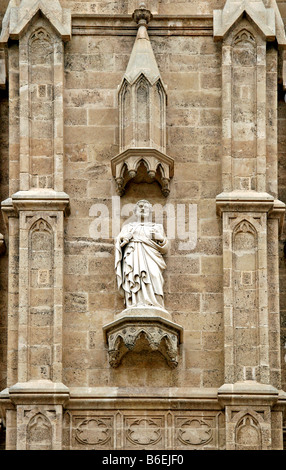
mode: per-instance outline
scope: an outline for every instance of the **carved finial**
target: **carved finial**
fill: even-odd
[[[138,10],[136,8],[132,16],[132,17],[137,24],[140,25],[145,25],[145,26],[149,23],[152,18],[152,15],[150,10],[146,9],[146,6],[144,2],[140,3]]]

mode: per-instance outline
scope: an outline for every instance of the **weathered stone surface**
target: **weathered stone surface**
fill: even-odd
[[[285,0],[217,0],[147,1],[142,6],[138,1],[6,0],[0,1],[0,191],[3,217],[0,221],[0,341],[0,406],[5,425],[5,449],[172,450],[210,449],[253,450],[283,449],[286,374],[285,349],[286,340],[285,249],[284,216],[286,196],[285,20],[286,4]],[[164,274],[164,310],[147,315],[126,312],[116,286],[114,241],[124,223],[129,222],[135,202],[144,198],[152,202],[157,223],[163,224],[169,243]],[[118,179],[124,166],[124,195]]]

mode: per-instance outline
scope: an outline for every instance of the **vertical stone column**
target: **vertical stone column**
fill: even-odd
[[[243,201],[236,204],[232,201],[217,199],[223,219],[224,279],[224,308],[225,314],[224,318],[225,336],[225,383],[233,383],[248,380],[253,380],[263,383],[268,384],[270,380],[269,337],[268,300],[267,261],[267,209],[272,208],[273,200],[269,195],[269,199],[254,201],[251,209],[250,202],[246,203],[248,211],[241,211],[244,207]]]
[[[46,200],[38,201],[24,200],[19,198],[12,200],[19,211],[20,224],[19,253],[19,306],[18,332],[19,336],[18,343],[18,382],[47,379],[56,382],[62,382],[62,320],[63,298],[63,226],[64,210],[59,207],[67,205],[68,200],[59,200],[52,203]],[[48,202],[50,211],[44,210]],[[50,209],[54,206],[54,210]]]
[[[41,18],[37,22],[37,27],[29,28],[24,36],[19,39],[20,91],[20,189],[25,191],[34,188],[48,188],[63,191],[63,118],[63,43],[61,38],[54,34],[51,27],[47,21]]]
[[[222,76],[223,98],[222,106],[223,116],[223,182],[225,191],[238,190],[254,190],[260,192],[266,191],[266,57],[266,43],[247,21],[243,20],[224,41],[222,47]]]
[[[0,50],[0,89],[5,89],[6,85],[6,64],[5,53],[4,49]]]
[[[7,426],[7,440],[10,448],[23,449],[60,449],[62,430],[62,406],[68,395],[68,389],[62,383],[62,346],[64,218],[69,208],[69,196],[63,192],[63,123],[64,41],[70,38],[70,13],[62,9],[58,0],[49,2],[22,0],[17,8],[11,2],[6,14],[1,37],[7,41],[11,36],[14,41],[8,53],[11,58],[9,74],[11,81],[11,114],[14,108],[19,110],[18,119],[12,128],[10,155],[10,198],[1,205],[8,219],[10,244],[9,273],[10,282],[9,297],[9,326],[8,348],[11,354],[8,388],[3,395],[3,401],[7,404],[7,391],[10,398],[11,427]]]
[[[217,209],[222,218],[223,232],[224,308],[225,374],[225,383],[218,391],[219,400],[225,406],[226,420],[226,449],[260,449],[281,448],[282,440],[273,430],[273,416],[283,393],[279,392],[280,380],[277,371],[278,356],[273,354],[274,343],[279,343],[280,335],[279,322],[273,322],[274,307],[271,294],[274,284],[277,295],[279,290],[278,277],[272,277],[275,270],[275,259],[269,259],[269,246],[278,251],[278,236],[279,218],[284,216],[285,205],[277,200],[277,184],[266,168],[277,166],[277,150],[273,143],[273,134],[277,136],[277,112],[276,108],[278,76],[277,63],[277,50],[267,47],[267,41],[272,42],[276,34],[275,17],[279,11],[266,7],[262,1],[239,2],[227,0],[223,10],[214,12],[214,40],[222,40],[222,178],[223,192],[217,196]]]

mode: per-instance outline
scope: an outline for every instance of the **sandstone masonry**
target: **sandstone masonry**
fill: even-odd
[[[286,260],[284,219],[286,196],[286,106],[285,101],[286,77],[285,0],[199,0],[172,2],[168,0],[144,1],[3,0],[0,7],[0,188],[2,216],[0,222],[0,447],[9,450],[123,450],[157,449],[282,450],[285,422],[286,388]],[[116,287],[114,242],[118,230],[129,218],[133,206],[140,199],[149,199],[156,211],[163,207],[162,222],[170,242],[164,275],[165,314],[122,314],[125,307]]]

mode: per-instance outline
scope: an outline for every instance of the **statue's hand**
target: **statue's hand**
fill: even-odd
[[[120,247],[122,247],[126,245],[130,240],[129,238],[125,237],[121,239]]]
[[[160,232],[156,231],[153,234],[154,241],[155,240],[159,242],[163,242],[164,241],[164,237]]]

